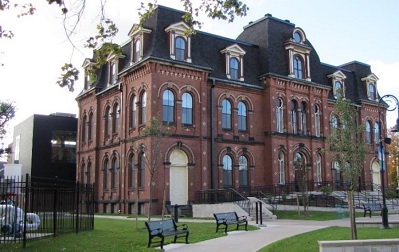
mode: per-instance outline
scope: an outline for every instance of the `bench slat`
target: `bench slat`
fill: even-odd
[[[181,237],[185,237],[185,240],[188,245],[188,241],[189,231],[187,225],[184,225],[182,229],[179,229],[174,220],[172,219],[167,219],[165,220],[149,221],[145,222],[149,235],[149,239],[148,246],[149,248],[151,246],[152,240],[153,238],[157,237],[161,238],[161,249],[163,249],[164,239],[166,237],[170,236],[174,236],[174,241],[172,242],[176,243],[177,238]]]

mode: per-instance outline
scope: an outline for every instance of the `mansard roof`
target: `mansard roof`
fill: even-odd
[[[230,83],[234,82],[227,78],[225,66],[226,62],[222,51],[227,48],[243,51],[245,81],[234,81],[235,84],[263,87],[260,81],[261,76],[272,75],[289,77],[289,64],[285,45],[292,42],[293,32],[299,28],[289,21],[275,18],[269,14],[258,20],[247,25],[236,39],[232,39],[200,31],[196,31],[191,37],[191,62],[182,62],[171,59],[168,43],[168,29],[181,29],[188,27],[182,17],[185,12],[162,6],[158,6],[150,17],[144,21],[142,29],[149,31],[146,43],[146,49],[143,53],[142,63],[148,60],[157,60],[198,69],[209,72],[209,76]],[[311,83],[324,86],[332,89],[332,81],[328,76],[339,71],[346,76],[345,83],[346,98],[356,102],[362,99],[367,99],[367,90],[363,87],[361,79],[371,74],[370,65],[354,61],[340,66],[333,66],[321,62],[315,49],[307,38],[300,44],[310,50],[309,60]],[[124,58],[119,61],[119,73],[124,73],[137,66],[130,64],[132,45],[130,40],[122,46]],[[108,76],[107,67],[103,66],[99,72],[96,85],[100,90],[106,88]],[[134,27],[129,31],[129,36],[134,34]],[[310,82],[297,79],[295,81],[302,82],[306,84]],[[329,99],[335,99],[331,91]]]

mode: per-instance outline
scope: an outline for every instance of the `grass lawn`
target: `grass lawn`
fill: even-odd
[[[275,242],[263,248],[260,252],[285,252],[289,251],[296,252],[318,252],[319,248],[318,241],[343,240],[351,240],[350,228],[346,227],[330,227],[310,232],[298,235]],[[358,234],[358,239],[377,239],[398,238],[399,236],[397,228],[390,229],[370,228],[357,228]]]
[[[30,252],[35,251],[39,252],[48,251],[68,251],[72,252],[87,251],[105,251],[109,252],[114,251],[161,251],[154,248],[160,244],[155,243],[152,249],[147,248],[148,238],[148,233],[143,220],[138,222],[138,229],[136,229],[136,221],[132,218],[124,220],[96,218],[94,230],[77,233],[58,235],[55,239],[49,238],[27,242],[26,249],[22,249],[22,244],[0,244],[0,251],[23,251]],[[216,226],[215,222],[207,223],[184,222],[184,218],[179,218],[179,224],[187,224],[190,232],[189,239],[189,243],[194,243],[219,237],[226,235],[222,231],[215,233]],[[166,237],[165,244],[171,243],[174,237]],[[259,228],[249,225],[247,230],[255,230]],[[185,242],[185,238],[179,238],[177,242],[181,243]],[[229,231],[234,230],[234,226],[232,226]]]

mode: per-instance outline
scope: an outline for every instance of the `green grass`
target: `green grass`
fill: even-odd
[[[75,252],[84,251],[105,251],[109,252],[114,251],[161,251],[154,248],[159,245],[159,243],[149,249],[147,247],[148,237],[148,233],[145,227],[144,221],[139,221],[137,230],[136,227],[136,221],[131,219],[122,220],[112,219],[103,219],[95,218],[95,230],[76,233],[58,235],[55,239],[51,238],[47,238],[28,242],[26,248],[22,251],[30,252],[35,251],[39,252],[46,251],[71,251]],[[181,217],[179,224],[187,224],[190,232],[189,239],[189,243],[194,243],[219,237],[226,235],[222,231],[215,233],[216,226],[214,222],[208,223],[203,223],[185,222]],[[21,251],[23,244],[0,244],[0,251]],[[165,244],[171,243],[173,238],[168,236],[165,240]],[[248,230],[254,230],[258,229],[257,227],[248,225]],[[184,238],[180,238],[177,243],[184,243]],[[232,226],[229,231],[235,230]]]
[[[315,252],[319,251],[318,241],[345,240],[351,240],[350,234],[350,228],[346,227],[329,227],[326,228],[298,235],[275,242],[267,246],[260,250],[260,252],[285,252],[289,251],[298,252]],[[391,229],[369,228],[357,228],[358,235],[358,239],[376,239],[399,238],[398,229]]]
[[[277,219],[301,220],[312,220],[319,221],[334,220],[339,218],[339,215],[334,211],[330,212],[324,211],[308,211],[306,215],[302,212],[301,211],[299,215],[297,211],[285,211],[277,210],[273,212],[277,217]],[[356,217],[363,217],[363,213],[356,213]],[[347,212],[346,217],[348,217],[348,213]]]

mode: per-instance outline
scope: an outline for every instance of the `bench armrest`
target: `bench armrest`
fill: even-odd
[[[187,230],[188,229],[188,225],[186,224],[180,224],[182,225],[177,225],[177,228],[181,228],[183,230]]]
[[[150,234],[152,235],[156,235],[164,233],[162,232],[164,231],[160,228],[155,229],[151,230]]]
[[[240,220],[247,220],[247,216],[241,216],[237,218]]]

